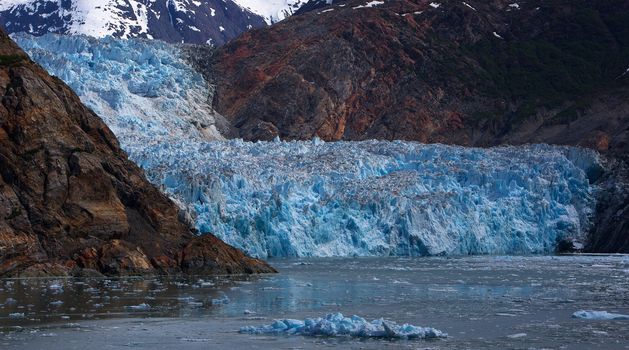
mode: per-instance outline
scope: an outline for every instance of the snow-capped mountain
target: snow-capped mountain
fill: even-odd
[[[169,42],[204,43],[220,45],[251,28],[265,26],[265,19],[238,5],[231,0],[1,0],[0,5],[0,25],[4,26],[9,33],[24,32],[36,35],[42,35],[50,32],[64,34],[83,34],[95,37],[113,36],[124,39],[134,37],[163,40]]]
[[[268,24],[276,23],[292,15],[293,14],[308,2],[308,0],[233,0],[238,4],[244,8],[263,17]],[[331,0],[322,0],[326,2]]]

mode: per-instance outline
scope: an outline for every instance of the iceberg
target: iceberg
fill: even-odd
[[[581,310],[574,313],[572,317],[575,318],[593,320],[629,320],[629,315],[620,314],[614,313],[610,313],[606,311],[582,310]]]
[[[200,233],[210,233],[256,257],[365,256],[410,256],[488,254],[546,254],[554,252],[559,240],[584,241],[592,223],[596,205],[596,177],[604,168],[598,153],[583,148],[536,145],[474,148],[396,141],[327,142],[321,140],[285,142],[278,139],[271,142],[245,142],[241,140],[225,140],[221,133],[224,119],[210,107],[213,88],[185,59],[183,47],[153,41],[49,35],[37,37],[20,34],[12,36],[37,62],[70,85],[87,105],[99,114],[116,134],[129,157],[143,168],[149,179],[166,193],[181,207]]]
[[[381,318],[368,322],[363,318],[355,315],[350,317],[345,317],[340,313],[327,314],[324,318],[307,319],[303,320],[288,319],[276,320],[272,324],[261,326],[250,326],[242,327],[239,332],[247,334],[297,335],[310,336],[344,336],[364,338],[414,339],[423,339],[446,338],[447,334],[436,329],[428,327],[420,327],[407,324],[399,325],[394,322],[385,320]]]

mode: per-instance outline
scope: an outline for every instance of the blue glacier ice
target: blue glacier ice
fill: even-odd
[[[588,176],[600,170],[602,162],[596,152],[580,148],[536,145],[482,149],[395,141],[327,142],[320,141],[282,142],[207,141],[223,139],[219,131],[222,117],[212,110],[210,104],[212,87],[182,57],[181,48],[156,41],[101,39],[49,35],[38,38],[14,34],[15,39],[37,62],[69,84],[87,105],[96,111],[114,131],[131,158],[143,168],[151,181],[160,187],[187,212],[201,233],[209,232],[257,257],[282,256],[319,256],[509,254],[551,253],[560,239],[583,241],[592,224],[597,187],[589,182]]]
[[[153,182],[158,184],[196,217],[197,228],[202,232],[213,232],[226,241],[256,256],[321,256],[511,254],[551,253],[560,238],[582,240],[591,224],[596,190],[589,182],[587,174],[601,165],[597,153],[583,149],[542,145],[483,149],[407,142],[370,141],[356,142],[247,142],[232,140],[221,142],[171,142],[145,148],[136,159]]]
[[[426,327],[419,327],[408,324],[399,325],[394,322],[378,319],[368,322],[363,318],[355,315],[347,318],[340,313],[331,313],[322,318],[308,319],[302,320],[288,319],[276,320],[272,324],[261,326],[248,326],[240,328],[240,333],[286,335],[323,336],[346,336],[364,338],[416,339],[425,339],[444,338],[448,335],[434,328]]]
[[[68,36],[53,34],[36,37],[25,34],[13,34],[12,38],[36,61],[51,73],[66,82],[80,97],[83,103],[96,112],[107,124],[118,137],[123,147],[130,152],[147,144],[157,143],[166,138],[180,138],[223,139],[218,130],[221,116],[215,113],[210,105],[212,90],[200,74],[186,62],[179,47],[155,40],[126,40],[109,37],[100,39],[84,36]]]

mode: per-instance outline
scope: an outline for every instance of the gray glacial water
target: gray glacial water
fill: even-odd
[[[101,279],[37,279],[0,281],[0,349],[129,349],[307,349],[332,347],[368,349],[629,349],[629,321],[582,320],[571,317],[578,310],[598,310],[629,315],[629,256],[565,256],[501,257],[485,256],[455,258],[328,258],[270,261],[281,272],[277,275],[175,279],[153,278]],[[403,340],[239,334],[240,327],[270,324],[274,319],[322,317],[333,312],[361,316],[369,320],[382,317],[395,322],[436,328],[449,334],[449,338],[434,340]]]

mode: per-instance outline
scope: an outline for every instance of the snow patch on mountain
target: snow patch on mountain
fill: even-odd
[[[233,0],[238,4],[244,8],[263,17],[269,25],[280,21],[290,16],[309,0]]]

